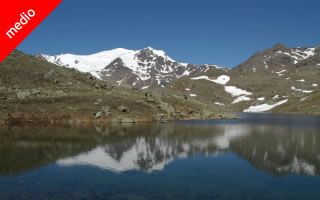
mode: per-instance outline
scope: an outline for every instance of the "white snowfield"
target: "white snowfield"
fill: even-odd
[[[306,90],[298,89],[294,87],[292,87],[290,88],[294,91],[306,93],[311,93],[314,91],[312,90]]]
[[[218,79],[213,80],[211,79],[207,76],[202,76],[191,78],[191,80],[206,80],[222,85],[224,85],[230,81],[230,77],[226,75],[222,75],[217,78]]]
[[[252,99],[246,96],[241,96],[237,98],[231,103],[234,104],[244,101],[249,101]]]
[[[243,90],[234,86],[225,86],[225,91],[233,96],[233,97],[245,95],[252,95],[252,93],[245,90]]]
[[[307,82],[303,79],[299,80],[295,80],[298,82]]]
[[[43,56],[50,62],[55,63],[71,68],[75,68],[80,71],[85,72],[89,72],[100,71],[103,69],[113,61],[117,58],[121,58],[126,66],[133,68],[137,68],[137,60],[136,62],[135,57],[134,55],[139,51],[125,49],[121,48],[117,48],[112,50],[100,52],[95,54],[87,55],[62,54],[60,55],[55,56],[41,55]]]
[[[257,99],[257,100],[262,101],[266,100],[265,99],[265,97],[260,97],[258,98]]]
[[[226,104],[224,104],[219,102],[214,102],[214,104],[222,106]]]
[[[198,95],[194,94],[190,94],[191,97],[196,97]]]
[[[185,88],[186,91],[190,91],[190,88]]]
[[[312,84],[313,87],[317,87],[319,85],[317,84]]]
[[[150,79],[148,71],[148,67],[143,67],[139,65],[139,60],[137,57],[142,50],[131,50],[120,48],[110,50],[90,55],[85,55],[63,54],[55,56],[42,55],[47,61],[53,63],[70,68],[74,68],[82,72],[88,72],[95,76],[95,77],[100,78],[99,72],[100,72],[107,66],[116,59],[120,57],[123,62],[124,66],[125,66],[132,70],[134,74],[135,74],[143,81]],[[162,57],[169,61],[175,62],[173,59],[166,55],[164,51],[160,50],[153,49],[151,46],[145,49],[147,49],[153,52],[154,55]],[[168,72],[172,69],[168,69]],[[153,58],[156,59],[156,57]]]
[[[263,112],[268,111],[276,107],[277,106],[281,105],[289,101],[288,100],[287,98],[286,100],[284,100],[272,105],[266,104],[259,105],[255,106],[251,106],[247,109],[246,109],[242,112]]]

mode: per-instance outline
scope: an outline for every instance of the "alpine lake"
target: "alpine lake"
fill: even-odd
[[[89,200],[115,199],[120,200],[143,200],[147,199],[158,200],[174,199],[183,200],[196,199],[209,200],[269,200],[273,199],[290,200],[316,200],[320,198],[320,117],[312,116],[263,113],[259,114],[239,114],[240,120],[183,121],[163,123],[143,123],[123,125],[111,124],[103,126],[97,125],[72,125],[4,126],[0,127],[0,200],[62,200],[66,199]]]

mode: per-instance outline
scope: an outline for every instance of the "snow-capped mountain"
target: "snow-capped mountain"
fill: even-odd
[[[290,48],[281,44],[277,44],[271,48],[259,52],[255,54],[245,62],[239,65],[233,69],[233,71],[248,72],[265,72],[263,71],[269,72],[282,70],[286,70],[294,67],[298,67],[307,61],[312,58],[320,57],[320,46],[312,47],[306,47],[304,48],[300,47],[294,48]],[[308,63],[313,65],[316,63]]]
[[[122,86],[133,86],[144,89],[149,88],[165,87],[173,80],[184,76],[201,74],[210,70],[229,70],[226,68],[222,68],[215,65],[205,65],[201,66],[189,64],[187,63],[177,62],[168,56],[164,51],[154,49],[150,47],[140,50],[129,50],[120,48],[89,55],[82,55],[64,54],[55,56],[43,55],[42,53],[41,57],[50,62],[58,65],[76,69],[82,72],[88,72],[100,79],[111,81]]]

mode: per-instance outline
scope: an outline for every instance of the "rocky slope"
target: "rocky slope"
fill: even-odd
[[[285,46],[281,44],[277,44],[271,48],[257,53],[253,55],[253,56],[243,63],[234,68],[233,71],[244,72],[272,72],[291,69],[297,67],[308,65],[317,65],[320,61],[320,46],[309,48],[307,47],[303,48],[297,47],[299,48],[290,48]]]
[[[203,99],[208,103],[219,105],[223,109],[230,111],[243,112],[259,112],[270,111],[313,114],[320,114],[320,109],[319,98],[320,92],[319,88],[320,62],[320,46],[312,48],[295,48],[291,49],[282,45],[277,45],[269,49],[259,52],[246,61],[230,71],[211,71],[195,76],[190,76],[181,78],[170,83],[169,88],[175,90],[184,91],[187,95],[191,95],[195,96],[199,99]]]
[[[64,54],[55,56],[43,55],[39,56],[50,62],[58,65],[76,69],[82,72],[88,72],[100,79],[110,81],[120,86],[127,86],[145,89],[158,88],[165,88],[171,81],[184,76],[195,75],[213,70],[219,69],[220,67],[213,65],[207,65],[199,66],[186,63],[177,62],[168,56],[164,51],[158,50],[149,47],[141,50],[116,49],[108,51],[104,51],[96,54],[82,56],[70,54]],[[227,70],[229,69],[225,68],[223,69]]]
[[[138,121],[196,119],[220,118],[222,113],[217,107],[206,104],[196,99],[189,99],[184,97],[183,93],[167,90],[135,90],[117,86],[115,87],[104,81],[98,79],[88,73],[83,73],[76,70],[55,65],[38,58],[15,50],[6,60],[0,63],[0,123],[31,122],[48,122],[52,123],[59,122],[65,122],[76,123],[85,122],[104,123],[109,122],[120,123],[130,123]]]

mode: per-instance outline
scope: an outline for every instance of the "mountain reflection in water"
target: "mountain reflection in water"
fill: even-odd
[[[156,170],[164,170],[167,165],[176,160],[199,156],[214,156],[228,152],[236,154],[256,168],[269,172],[275,175],[294,174],[301,174],[318,176],[320,167],[320,120],[316,117],[296,116],[288,118],[281,115],[247,115],[240,120],[175,122],[164,124],[153,123],[124,126],[115,125],[101,126],[19,127],[6,127],[0,129],[0,175],[4,176],[29,171],[55,162],[59,166],[65,167],[83,165],[96,167],[119,173],[131,170],[140,170],[147,173],[152,173]],[[303,119],[306,123],[298,123]]]

